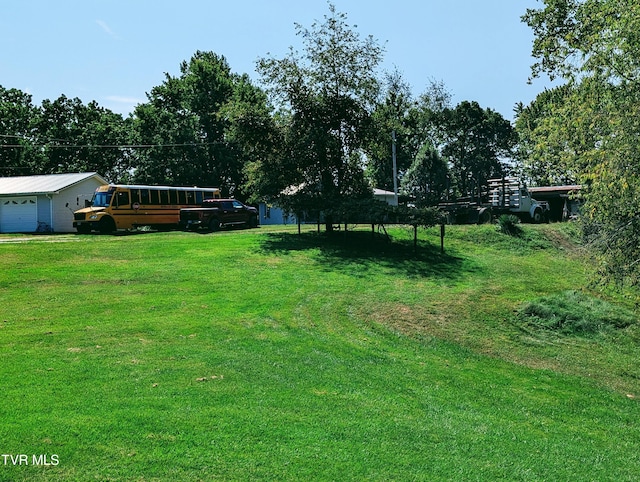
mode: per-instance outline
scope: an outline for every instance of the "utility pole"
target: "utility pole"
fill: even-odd
[[[396,148],[396,134],[394,129],[392,132],[392,152],[393,174],[394,198],[395,205],[398,205],[398,194],[397,175],[397,171]]]

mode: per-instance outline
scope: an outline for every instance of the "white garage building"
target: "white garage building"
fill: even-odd
[[[106,180],[96,173],[81,173],[7,177],[0,178],[0,233],[29,233],[41,231],[48,232],[74,232],[73,224],[73,211],[85,206],[85,200],[91,199],[96,188],[101,185],[107,184]]]

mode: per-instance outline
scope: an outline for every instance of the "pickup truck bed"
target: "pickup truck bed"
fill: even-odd
[[[183,208],[180,212],[180,228],[187,230],[205,229],[211,231],[216,231],[223,227],[233,226],[258,227],[258,212],[256,208],[244,204],[234,199],[209,199],[204,201],[200,208]]]

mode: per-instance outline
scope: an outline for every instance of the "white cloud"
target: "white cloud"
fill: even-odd
[[[107,23],[101,20],[96,20],[96,22],[102,29],[107,34],[115,39],[118,39],[118,36],[111,29]]]

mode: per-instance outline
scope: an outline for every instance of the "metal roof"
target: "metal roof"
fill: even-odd
[[[374,187],[373,192],[374,196],[393,196],[396,194],[392,191],[389,191],[381,189],[375,188]]]
[[[62,190],[92,177],[96,177],[101,183],[108,184],[101,176],[94,172],[88,173],[76,173],[9,177],[0,177],[0,195],[48,194],[57,193]]]
[[[564,185],[562,186],[551,186],[531,187],[530,186],[528,190],[532,193],[545,193],[566,194],[573,191],[580,191],[582,186],[580,185]]]

